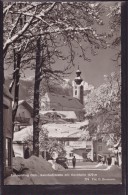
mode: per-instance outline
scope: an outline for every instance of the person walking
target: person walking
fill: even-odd
[[[73,168],[75,168],[76,164],[76,160],[75,155],[72,160]]]
[[[108,166],[110,166],[112,161],[110,154],[107,159]]]

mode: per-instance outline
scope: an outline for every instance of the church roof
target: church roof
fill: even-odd
[[[71,110],[73,109],[71,108],[82,109],[83,109],[83,105],[79,102],[79,100],[71,96],[62,95],[51,93],[48,92],[48,97],[49,95],[50,100],[52,103],[56,103],[61,106],[63,107],[67,107],[72,109]]]

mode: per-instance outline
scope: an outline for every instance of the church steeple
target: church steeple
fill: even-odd
[[[73,97],[77,98],[81,103],[82,105],[83,103],[83,81],[82,83],[83,79],[81,77],[81,72],[79,68],[79,65],[78,68],[76,72],[76,76],[73,83]]]
[[[80,75],[81,75],[81,71],[79,70],[79,66],[78,64],[78,68],[76,72],[77,77],[74,79],[76,83],[76,84],[80,85],[83,80]]]

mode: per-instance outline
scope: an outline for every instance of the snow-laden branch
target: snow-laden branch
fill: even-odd
[[[20,14],[17,19],[15,23],[14,23],[10,33],[9,36],[9,37],[13,37],[12,36],[15,31],[17,25],[21,17],[21,14]]]
[[[43,36],[49,34],[54,34],[55,32],[56,36],[58,33],[58,35],[63,33],[65,32],[69,33],[67,32],[71,33],[70,32],[78,33],[82,33],[82,32],[87,34],[88,33],[89,33],[90,31],[91,35],[93,35],[93,39],[94,37],[95,39],[100,41],[100,39],[103,39],[107,37],[104,35],[99,35],[95,33],[94,35],[93,30],[93,28],[89,27],[71,27],[63,28],[63,29],[58,27],[56,28],[52,27],[52,30],[51,28],[50,30],[51,27],[48,28],[50,29],[44,30],[42,33],[39,33],[38,36]],[[27,37],[31,39],[31,41],[34,40],[37,35],[37,34],[36,34],[32,36],[30,34],[26,34],[25,36],[27,39]]]
[[[4,16],[16,3],[13,3],[4,8],[3,13]]]
[[[8,39],[5,43],[3,49],[3,51],[5,54],[9,46],[10,45],[14,42],[22,35],[23,35],[23,33],[27,30],[31,23],[33,19],[33,18],[32,16],[29,20],[19,32],[16,33],[18,34],[16,34],[10,38],[8,38]]]
[[[53,2],[55,3],[51,3],[53,4],[47,8],[43,13],[43,15],[45,15],[49,13],[51,10],[52,12],[52,10],[56,4],[56,2]],[[41,15],[42,15],[42,14],[41,13]]]
[[[41,17],[43,17],[47,14],[53,9],[56,4],[55,2],[53,3],[44,11],[45,10],[41,11],[41,13],[37,15],[36,14],[36,10],[34,13],[30,14],[29,13],[28,11],[26,14],[26,16],[30,16],[30,18],[28,22],[26,22],[26,23],[21,30],[20,29],[17,33],[12,36],[11,36],[13,33],[19,20],[21,16],[21,14],[23,15],[22,11],[23,10],[16,12],[20,14],[17,20],[13,26],[12,31],[11,29],[10,35],[6,42],[5,43],[3,48],[4,54],[5,54],[9,46],[10,45],[16,41],[17,41],[18,38],[24,34],[24,33],[29,27],[34,18],[37,18],[39,20],[43,20],[43,18]],[[10,9],[12,7],[12,3],[11,5],[5,8],[5,11]],[[11,13],[12,12],[13,14],[13,11],[9,12]]]

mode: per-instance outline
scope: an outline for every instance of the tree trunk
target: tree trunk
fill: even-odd
[[[12,93],[12,91],[15,81],[15,77],[16,63],[16,53],[14,48],[13,50],[13,55],[14,65],[13,72],[14,70],[13,75],[13,79],[9,87],[9,92]]]
[[[12,136],[14,136],[14,126],[15,118],[17,111],[18,107],[19,95],[19,87],[20,71],[20,67],[22,55],[21,57],[21,51],[15,51],[15,49],[13,49],[14,65],[13,80],[11,84],[10,85],[9,90],[11,94],[12,92],[13,86],[14,88],[14,102],[12,110]],[[20,28],[22,28],[22,23],[23,18],[20,18],[19,20]],[[21,39],[19,37],[19,40],[17,42],[21,43]],[[14,19],[12,16],[12,24],[14,20]],[[21,4],[19,7],[20,10],[21,6],[20,8]]]
[[[37,42],[36,59],[35,77],[34,91],[34,95],[33,110],[33,153],[35,156],[39,156],[39,130],[40,132],[39,123],[39,95],[40,85],[41,79],[40,81],[41,71],[41,62],[40,64],[41,60],[41,55],[40,40],[42,39],[38,38]]]
[[[12,112],[12,123],[13,127],[12,125],[12,131],[14,135],[14,125],[16,113],[18,108],[19,94],[19,86],[20,72],[21,55],[20,52],[16,54],[15,53],[16,60],[16,64],[14,64],[14,69],[15,67],[14,72],[14,79],[13,77],[15,85],[14,92],[14,102]]]

